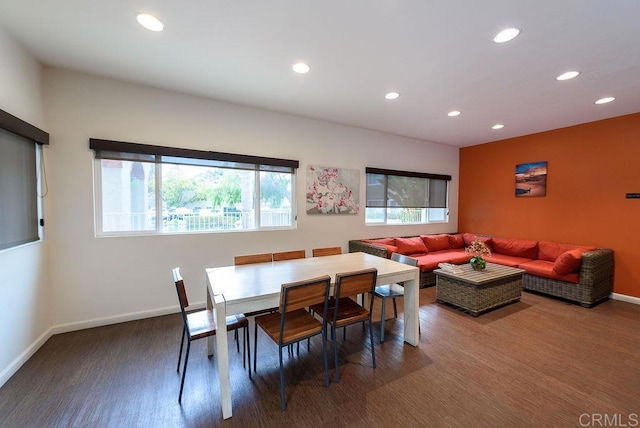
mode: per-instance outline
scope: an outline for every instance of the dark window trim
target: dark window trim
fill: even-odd
[[[389,175],[398,176],[419,178],[432,179],[451,181],[453,176],[447,175],[427,173],[405,171],[376,168],[370,167],[366,167],[366,174],[374,174]]]
[[[90,148],[97,151],[124,152],[129,153],[166,156],[210,160],[272,166],[286,167],[295,169],[299,168],[299,161],[293,160],[227,153],[180,148],[167,147],[109,140],[90,138]]]
[[[1,109],[0,110],[0,128],[35,142],[36,143],[42,145],[49,145],[49,134],[42,130],[16,117]]]

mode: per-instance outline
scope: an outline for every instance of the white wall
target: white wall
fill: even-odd
[[[171,267],[181,266],[192,302],[205,300],[204,268],[232,264],[233,255],[305,248],[309,254],[312,247],[341,245],[346,252],[348,239],[456,231],[457,225],[458,148],[408,139],[355,128],[245,107],[64,70],[47,68],[44,73],[45,104],[51,137],[49,181],[53,204],[47,230],[51,245],[52,323],[61,331],[160,313],[176,306],[175,290],[170,275]],[[298,190],[298,226],[296,230],[140,237],[98,238],[94,236],[93,189],[93,153],[87,146],[90,137],[124,141],[274,157],[300,159]],[[310,164],[361,170],[361,204],[363,209],[366,166],[451,174],[451,223],[442,225],[389,227],[364,227],[364,210],[357,216],[310,216],[305,213],[305,168]]]
[[[10,377],[49,336],[50,318],[49,292],[47,270],[47,243],[43,241],[0,252],[0,386]],[[16,43],[0,27],[0,109],[9,113],[46,131],[48,130],[44,123],[41,89],[41,68],[32,56]],[[44,200],[45,212],[48,206],[48,200]]]

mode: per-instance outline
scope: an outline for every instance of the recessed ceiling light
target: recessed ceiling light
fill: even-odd
[[[496,124],[492,126],[492,129],[496,130],[504,128],[504,125],[502,124]]]
[[[449,117],[454,117],[460,115],[461,113],[460,111],[454,110],[455,111],[450,111],[448,114]]]
[[[136,16],[138,23],[147,29],[155,32],[159,32],[163,30],[164,26],[163,22],[154,16],[146,13],[140,13]]]
[[[310,71],[310,67],[305,63],[299,62],[301,63],[297,63],[293,64],[292,69],[297,73],[303,74],[308,72]]]
[[[397,99],[400,95],[399,93],[395,92],[390,92],[385,95],[385,97],[388,101],[389,100]]]
[[[596,101],[595,100],[595,104],[605,104],[611,102],[615,100],[615,97],[605,97],[600,99]]]
[[[560,81],[567,80],[574,78],[580,74],[578,71],[568,71],[556,77],[556,80]]]
[[[496,43],[504,43],[509,41],[512,40],[519,35],[520,31],[519,29],[515,28],[507,28],[496,35],[492,40]]]

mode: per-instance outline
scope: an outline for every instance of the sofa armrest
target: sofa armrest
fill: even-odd
[[[580,284],[589,285],[593,285],[604,282],[610,282],[612,285],[614,273],[614,257],[612,249],[600,248],[594,250],[583,253],[581,259],[581,265],[579,271],[579,280]]]
[[[387,250],[385,247],[372,244],[364,242],[360,240],[349,240],[349,253],[358,252],[363,252],[387,259]]]

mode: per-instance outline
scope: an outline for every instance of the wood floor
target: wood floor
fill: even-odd
[[[193,342],[182,405],[177,404],[180,376],[175,370],[182,323],[177,314],[53,336],[0,390],[0,427],[211,427],[215,426],[268,427],[274,426],[427,427],[555,427],[604,426],[605,417],[621,426],[638,426],[640,410],[640,306],[609,300],[591,310],[535,294],[524,293],[521,301],[474,318],[451,307],[435,303],[435,288],[420,290],[421,334],[419,348],[401,342],[402,318],[387,321],[386,343],[376,345],[377,369],[372,368],[371,357],[359,325],[349,328],[346,342],[340,341],[340,383],[324,387],[319,337],[312,341],[310,353],[301,345],[300,357],[285,355],[288,409],[280,411],[278,358],[277,347],[259,331],[258,372],[251,381],[242,367],[242,354],[230,348],[230,356],[234,417],[224,422],[221,417],[215,359],[207,359],[204,340]]]

